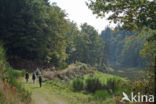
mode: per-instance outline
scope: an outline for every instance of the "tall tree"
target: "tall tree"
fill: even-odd
[[[121,27],[117,27],[115,30],[109,29],[111,28],[106,28],[105,30],[101,32],[100,36],[104,41],[105,43],[109,44],[108,46],[109,54],[108,61],[109,65],[117,67],[143,67],[145,62],[145,59],[140,56],[139,54],[141,51],[145,42],[145,38],[143,37],[139,37],[135,36],[135,33],[131,33],[122,29],[119,28]]]
[[[105,13],[112,12],[112,16],[111,14],[108,19],[111,20],[113,20],[115,22],[119,22],[123,23],[123,27],[129,30],[135,30],[144,32],[144,35],[148,35],[148,39],[147,37],[148,42],[146,46],[147,47],[155,46],[152,48],[156,48],[156,46],[154,45],[152,45],[156,43],[156,11],[155,13],[156,7],[156,0],[118,0],[90,0],[90,2],[86,4],[88,5],[88,6],[93,12],[99,16],[105,16]],[[153,50],[151,50],[152,54],[152,58],[155,68],[154,66],[155,74],[155,95],[156,93],[156,52]],[[146,53],[149,54],[149,53],[150,52]],[[141,34],[143,34],[142,32]]]
[[[14,0],[12,1],[7,0],[3,1],[0,1],[0,40],[3,41],[4,45],[7,49],[7,55],[12,56],[18,56],[24,58],[31,59],[44,60],[51,61],[51,60],[53,56],[57,56],[60,60],[62,60],[66,58],[66,52],[65,54],[66,47],[65,34],[68,29],[66,28],[68,27],[67,22],[65,18],[65,13],[59,7],[54,4],[50,5],[48,1],[46,0]]]
[[[71,54],[69,58],[74,62],[77,61],[83,62],[94,66],[97,65],[104,65],[102,64],[106,63],[106,57],[104,55],[105,49],[105,45],[101,38],[98,35],[97,31],[91,26],[85,23],[81,27],[81,32],[76,33],[74,40],[74,46],[73,50],[74,49]]]

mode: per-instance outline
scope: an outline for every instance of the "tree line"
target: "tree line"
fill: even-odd
[[[146,63],[146,58],[141,56],[141,52],[144,46],[145,40],[147,38],[143,37],[136,36],[136,32],[131,32],[124,30],[119,26],[114,29],[112,31],[112,29],[108,27],[104,30],[101,32],[100,36],[107,45],[108,49],[107,54],[108,58],[108,64],[112,65],[110,66],[121,67],[143,67],[145,66],[147,62]]]
[[[145,93],[149,92],[150,93],[156,95],[156,17],[156,11],[155,13],[156,5],[156,0],[126,0],[126,2],[122,0],[111,0],[113,1],[107,0],[89,0],[87,3],[88,6],[93,12],[95,14],[99,17],[105,17],[106,13],[111,12],[111,15],[109,15],[108,20],[122,24],[122,28],[123,28],[130,31],[139,31],[138,35],[147,37],[146,38],[144,47],[141,54],[148,58],[148,63],[150,67],[148,69],[150,74],[147,74],[148,78],[142,79],[140,81],[139,80],[135,86],[136,88],[134,92],[142,91],[146,91]],[[146,80],[146,86],[142,86],[144,85],[140,83],[144,82],[144,84]],[[136,89],[139,88],[140,90]]]
[[[146,61],[139,54],[143,47],[145,40],[144,38],[136,37],[134,36],[135,32],[123,31],[120,27],[116,27],[114,30],[108,27],[99,34],[94,28],[86,23],[82,24],[79,31],[76,23],[66,19],[67,14],[59,7],[54,3],[50,4],[48,0],[14,0],[10,1],[6,0],[4,1],[0,1],[0,40],[3,44],[6,49],[6,53],[8,57],[15,56],[30,60],[41,60],[49,63],[53,63],[56,66],[73,63],[78,61],[89,64],[93,66],[101,66],[110,65],[126,67],[142,67]]]
[[[0,40],[3,44],[6,50],[7,57],[15,56],[22,57],[20,58],[31,60],[40,60],[53,63],[56,67],[64,63],[64,62],[71,63],[79,61],[92,65],[102,65],[106,62],[105,57],[105,45],[101,38],[98,36],[98,32],[91,26],[85,23],[81,25],[81,30],[78,29],[75,23],[65,18],[67,16],[65,12],[59,7],[54,3],[50,4],[48,0],[1,0],[0,3]]]

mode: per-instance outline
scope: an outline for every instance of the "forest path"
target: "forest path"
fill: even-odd
[[[50,90],[50,86],[49,86],[44,83],[43,84],[41,88],[40,89],[38,79],[34,85],[32,82],[32,80],[30,80],[27,84],[25,81],[23,77],[22,80],[21,79],[23,85],[24,85],[26,89],[30,91],[32,94],[32,104],[68,104],[62,96],[53,92]]]

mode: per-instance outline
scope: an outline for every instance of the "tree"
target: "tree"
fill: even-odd
[[[148,27],[152,29],[156,29],[156,18],[155,20],[156,14],[155,10],[156,8],[156,1],[154,0],[120,0],[89,0],[91,1],[87,3],[88,7],[92,10],[94,14],[96,14],[101,17],[102,17],[108,14],[105,13],[111,12],[111,14],[108,19],[113,21],[115,22],[119,22],[123,23],[123,26],[127,29],[137,29],[135,28],[142,29],[144,27]]]
[[[93,13],[98,15],[99,16],[105,16],[105,13],[112,12],[112,15],[107,19],[112,20],[115,22],[119,22],[123,23],[123,27],[126,29],[131,30],[135,30],[144,32],[145,34],[142,35],[148,35],[149,37],[147,38],[148,42],[148,46],[147,44],[146,47],[150,47],[152,46],[156,47],[154,44],[155,44],[156,38],[156,11],[155,13],[156,7],[156,0],[110,0],[90,0],[89,4],[88,2],[87,4],[89,8],[93,11]],[[154,51],[152,50],[152,57],[154,65],[155,75],[155,95],[156,93],[156,53],[153,53]],[[152,34],[149,34],[150,33]]]
[[[70,43],[70,45],[68,44],[67,53],[69,54],[68,61],[70,63],[78,61],[89,64],[93,66],[97,65],[101,66],[106,63],[105,50],[105,45],[101,38],[98,35],[97,31],[91,26],[85,23],[81,26],[81,31],[78,31],[77,26],[76,28],[74,24],[69,25],[72,27],[70,27],[72,31],[69,32],[68,35],[71,41],[69,41]],[[72,41],[72,45],[71,43]],[[72,35],[69,35],[70,34]]]
[[[1,1],[0,6],[1,4],[1,9],[0,22],[1,22],[0,29],[0,40],[4,42],[4,46],[7,47],[7,54],[10,55],[17,55],[21,57],[28,58],[32,58],[30,59],[36,58],[40,58],[43,56],[44,52],[42,49],[45,47],[46,47],[46,41],[43,41],[47,38],[45,33],[43,32],[47,31],[46,18],[47,20],[46,11],[46,5],[43,5],[46,3],[42,0],[26,0],[28,1],[22,0],[14,0],[10,2],[11,1],[7,0],[5,1]]]
[[[65,34],[68,30],[67,28],[68,26],[67,22],[65,18],[66,14],[59,7],[54,4],[50,5],[47,0],[13,0],[11,1],[7,0],[3,1],[1,0],[0,3],[0,39],[4,44],[5,48],[7,48],[7,55],[10,56],[18,56],[26,59],[51,61],[54,55],[55,57],[56,55],[59,60],[64,60],[66,57],[66,39]]]
[[[135,32],[131,33],[132,32],[126,31],[124,30],[119,27],[116,27],[114,30],[107,28],[101,32],[100,36],[103,40],[105,43],[106,44],[110,44],[108,45],[109,55],[108,60],[108,64],[115,67],[141,67],[145,66],[145,59],[140,56],[139,54],[142,49],[145,42],[145,38],[143,37],[141,37],[135,36]]]
[[[53,6],[49,6],[48,17],[47,23],[49,31],[48,37],[47,42],[48,40],[48,48],[47,46],[48,53],[47,57],[49,57],[48,60],[53,62],[52,59],[52,58],[56,58],[56,57],[61,61],[65,60],[67,56],[66,53],[67,39],[66,34],[69,30],[68,27],[69,27],[66,19],[65,18],[66,14],[57,6],[54,4],[51,5]]]
[[[75,55],[74,57],[73,53],[76,49],[76,45],[75,47],[76,43],[75,45],[76,40],[79,40],[77,38],[80,33],[80,32],[76,24],[77,23],[75,23],[68,21],[69,30],[66,34],[66,35],[67,49],[66,47],[67,58],[66,62],[69,63],[73,63],[75,60]]]

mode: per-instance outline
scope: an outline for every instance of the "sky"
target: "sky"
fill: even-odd
[[[89,9],[88,8],[85,3],[88,0],[50,0],[51,4],[52,2],[56,2],[57,5],[64,10],[65,10],[65,12],[67,15],[67,19],[69,19],[74,22],[77,23],[78,27],[81,27],[79,26],[86,22],[88,24],[94,27],[99,33],[103,30],[108,26],[113,28],[114,26],[115,28],[115,24],[111,23],[110,25],[109,21],[105,18],[101,19],[102,18],[97,18],[96,15],[93,15],[91,10]]]

